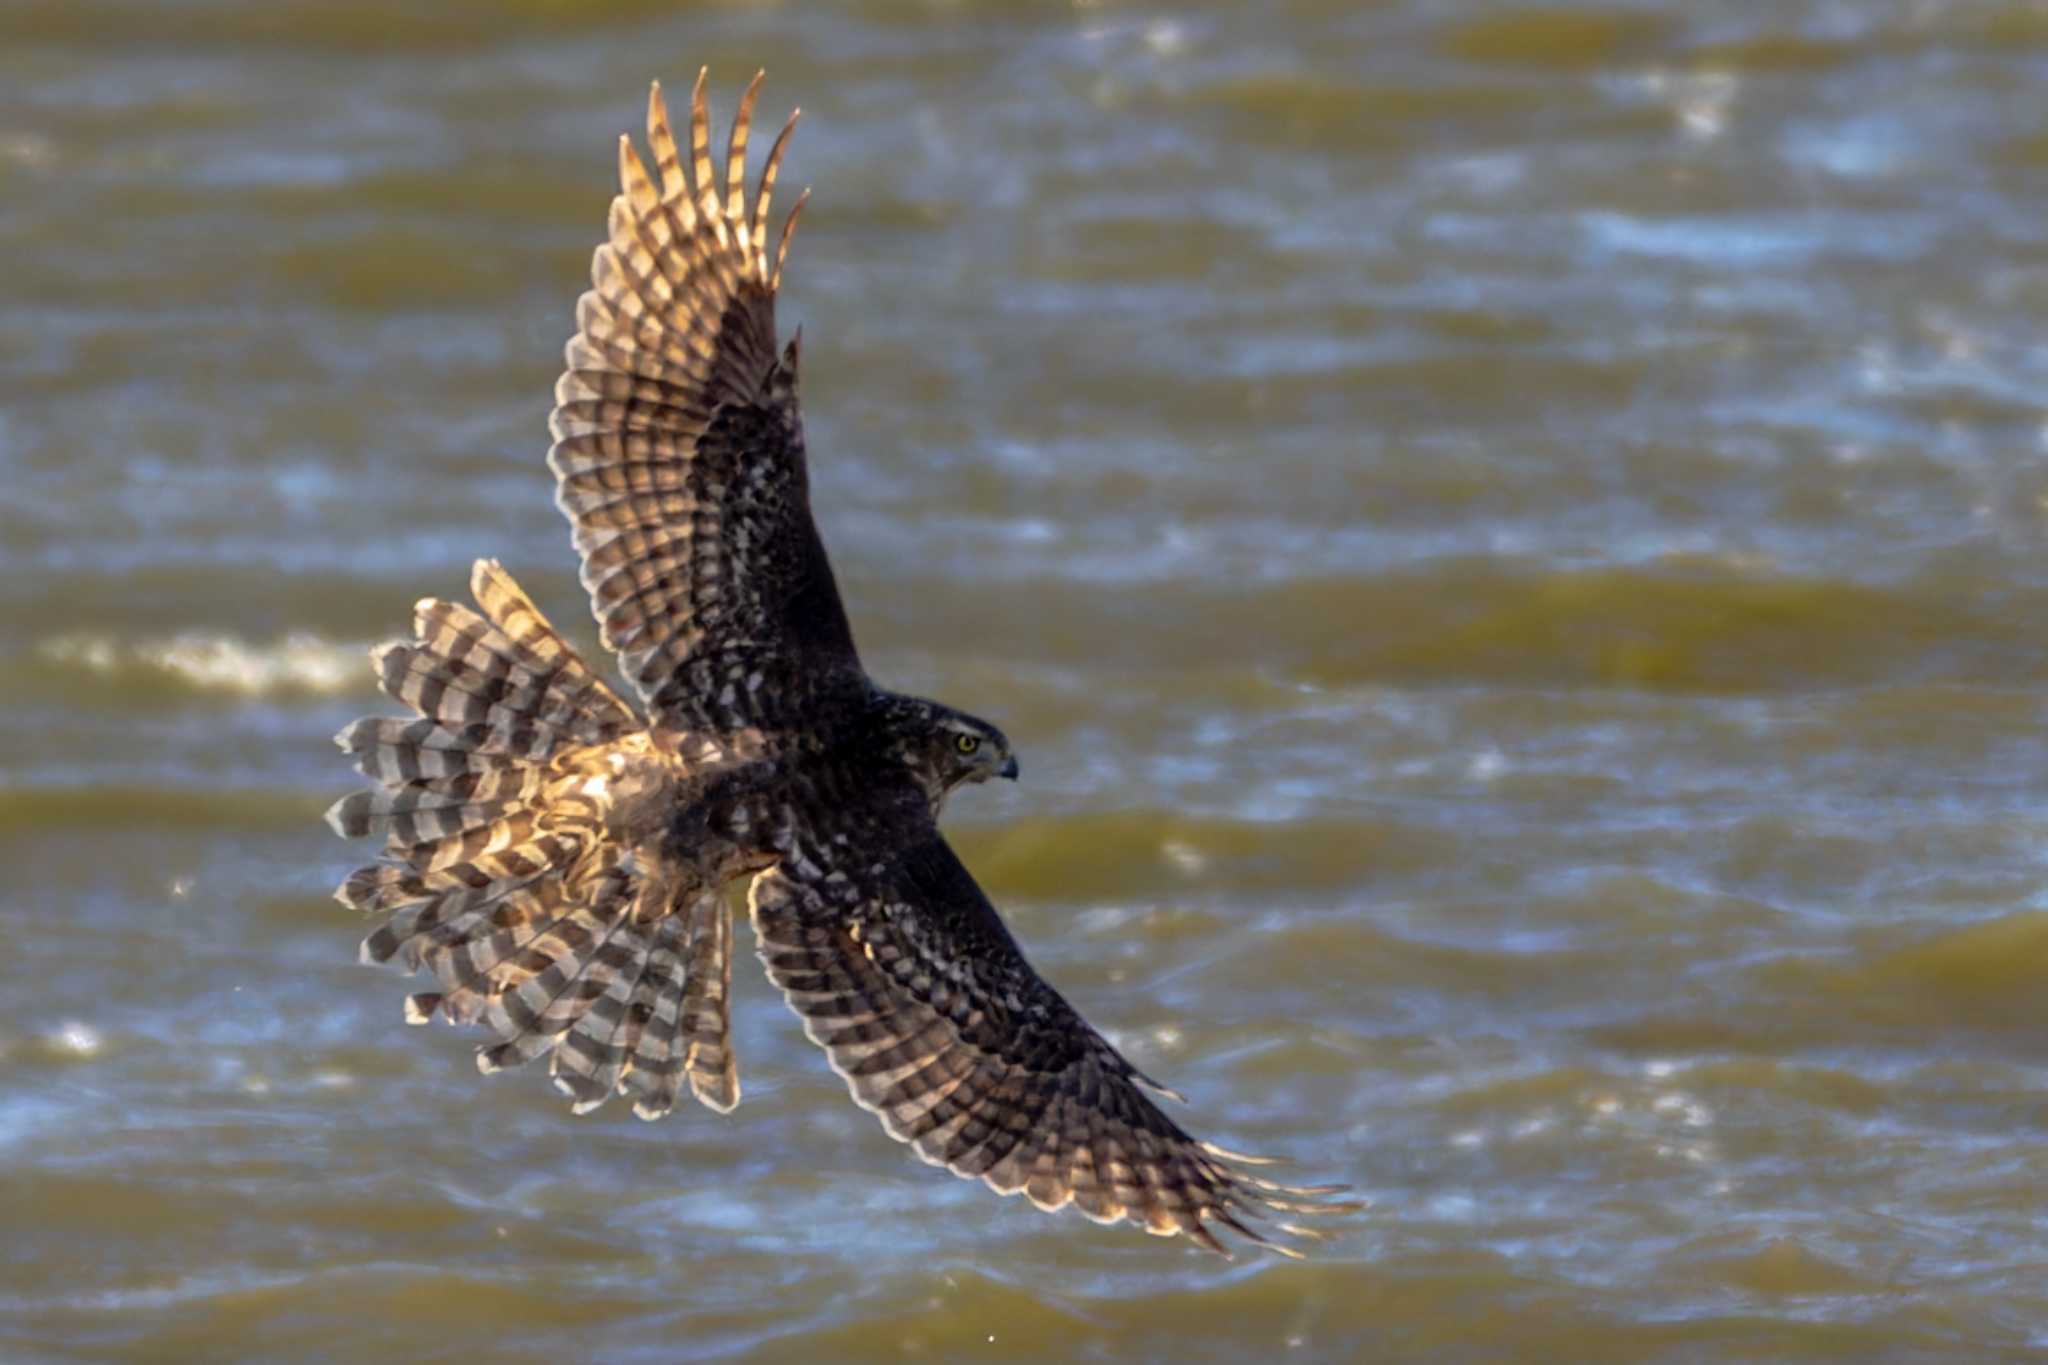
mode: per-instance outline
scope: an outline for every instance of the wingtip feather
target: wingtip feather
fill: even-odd
[[[771,292],[779,289],[780,282],[791,242],[802,211],[810,196],[812,190],[807,186],[799,195],[786,218],[779,238],[775,263],[769,282]]]
[[[700,69],[692,94],[691,135],[692,186],[696,200],[709,202],[710,210],[716,211],[716,198],[711,160],[709,152],[710,124],[707,90],[708,66]]]
[[[1255,1155],[1236,1151],[1212,1142],[1204,1141],[1197,1145],[1208,1155],[1217,1159],[1249,1166],[1279,1166],[1285,1164],[1284,1159],[1275,1157]]]
[[[745,230],[745,162],[753,112],[765,75],[765,69],[756,73],[743,92],[735,115],[728,142],[725,193],[725,216],[733,228],[732,235],[744,257],[751,247],[751,234]]]

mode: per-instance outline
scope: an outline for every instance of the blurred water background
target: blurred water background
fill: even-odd
[[[0,9],[0,1349],[6,1361],[837,1360],[1999,1361],[2048,1353],[2048,412],[2048,7],[2038,3],[1493,3],[608,5],[526,0],[12,0]],[[955,839],[1049,976],[1148,1069],[1188,1093],[1190,1125],[1360,1188],[1375,1204],[1308,1264],[1214,1260],[944,1179],[881,1135],[743,957],[737,1023],[746,1101],[734,1116],[572,1117],[539,1075],[478,1078],[464,1036],[401,1026],[401,979],[355,965],[360,925],[326,896],[356,857],[317,818],[353,781],[327,736],[378,703],[362,651],[493,554],[592,643],[542,459],[550,384],[648,79],[684,89],[707,62],[721,128],[747,75],[766,65],[763,121],[806,108],[783,183],[816,187],[787,275],[783,325],[800,323],[819,516],[871,668],[998,720],[1019,743],[1026,781],[954,802]]]

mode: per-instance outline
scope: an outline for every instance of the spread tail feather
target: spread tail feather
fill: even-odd
[[[587,667],[499,565],[479,560],[471,585],[480,610],[427,598],[415,608],[416,639],[372,651],[382,688],[418,718],[367,718],[344,728],[336,742],[378,786],[345,796],[327,812],[328,823],[345,838],[379,834],[386,841],[380,861],[352,872],[335,894],[344,904],[384,918],[362,943],[362,960],[431,970],[440,989],[407,998],[407,1022],[483,1023],[496,1037],[477,1051],[480,1070],[493,1071],[547,1055],[551,1077],[581,1113],[622,1092],[649,1119],[672,1109],[684,1083],[708,1106],[729,1110],[739,1097],[729,1033],[730,916],[717,893],[681,884],[633,851],[672,804],[677,773],[633,710]]]

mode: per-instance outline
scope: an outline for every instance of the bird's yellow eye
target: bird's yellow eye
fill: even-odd
[[[980,748],[981,741],[978,737],[967,734],[956,735],[955,746],[958,752],[964,755],[972,755]]]

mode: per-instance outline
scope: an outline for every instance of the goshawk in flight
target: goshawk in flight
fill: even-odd
[[[684,161],[657,85],[647,113],[653,171],[622,136],[620,182],[556,389],[549,460],[597,619],[640,703],[627,702],[575,654],[497,562],[479,561],[470,584],[479,609],[429,598],[416,605],[415,638],[373,652],[382,688],[419,718],[364,718],[336,738],[377,787],[345,797],[327,815],[339,834],[384,836],[382,859],[349,875],[337,898],[384,921],[362,944],[364,959],[432,969],[440,989],[409,997],[408,1021],[482,1022],[496,1037],[476,1055],[486,1073],[548,1055],[551,1076],[582,1113],[621,1092],[644,1119],[669,1113],[683,1089],[722,1112],[740,1098],[728,1027],[732,936],[723,887],[745,876],[760,960],[861,1105],[928,1161],[1050,1210],[1072,1202],[1097,1222],[1127,1221],[1222,1252],[1217,1226],[1294,1255],[1267,1231],[1312,1235],[1288,1217],[1356,1209],[1332,1188],[1280,1185],[1249,1169],[1263,1162],[1193,1139],[1143,1092],[1156,1089],[1037,974],[937,826],[945,798],[961,784],[1018,775],[1008,739],[986,720],[880,687],[864,672],[809,506],[795,339],[778,352],[773,303],[801,197],[768,252],[770,198],[795,115],[775,141],[751,199],[743,179],[758,75],[741,100],[721,177],[715,170],[701,73]]]

